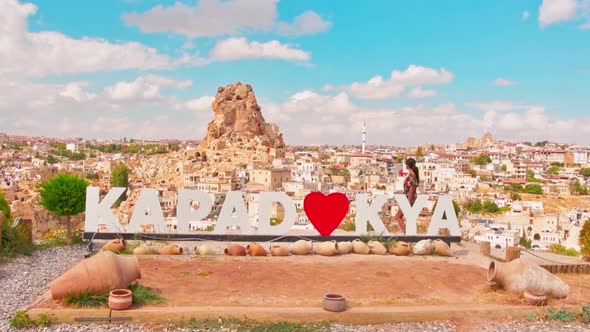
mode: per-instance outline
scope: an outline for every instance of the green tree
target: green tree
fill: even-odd
[[[11,218],[11,210],[10,206],[5,198],[5,197],[2,191],[0,191],[0,210],[3,214],[6,219],[7,220]]]
[[[47,162],[50,164],[54,164],[59,163],[59,159],[58,159],[54,156],[50,154],[47,159]]]
[[[416,158],[420,160],[424,157],[424,152],[422,147],[421,146],[417,148],[416,153]]]
[[[496,203],[491,201],[485,201],[482,206],[482,208],[485,212],[490,213],[497,213],[501,210],[500,209]]]
[[[478,157],[475,157],[471,159],[472,163],[483,166],[488,164],[492,162],[491,158],[487,155],[486,154],[482,154]]]
[[[586,177],[590,177],[590,168],[581,168],[579,172],[580,172],[580,174]]]
[[[570,182],[570,191],[572,195],[588,195],[588,189],[584,186],[582,185],[578,179],[576,179]]]
[[[523,192],[531,194],[543,194],[543,190],[540,184],[528,184],[524,187]]]
[[[112,170],[110,182],[112,187],[121,187],[128,188],[128,183],[129,169],[124,163],[120,163]],[[114,207],[119,207],[121,203],[127,199],[126,193],[123,193],[119,199],[115,203]]]
[[[579,237],[579,243],[581,247],[581,251],[582,255],[586,256],[590,256],[590,219],[589,219],[587,220],[586,220],[580,232]]]
[[[72,175],[66,173],[62,173],[45,181],[39,185],[41,198],[39,204],[55,215],[61,217],[65,215],[66,219],[67,237],[70,242],[72,239],[72,232],[71,217],[85,211],[86,191],[86,187],[90,184],[82,178]]]
[[[556,166],[552,166],[548,169],[548,173],[553,175],[558,174],[559,170],[560,172],[560,167]]]
[[[505,171],[503,172],[507,171],[507,165],[502,165],[501,167],[501,171]]]

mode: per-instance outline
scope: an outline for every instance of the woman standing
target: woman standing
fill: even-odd
[[[417,189],[419,185],[419,171],[416,165],[416,160],[412,158],[408,158],[405,163],[407,170],[410,172],[404,181],[404,193],[412,206],[417,198]],[[400,208],[394,218],[398,223],[404,234],[406,233],[406,226],[403,213]]]

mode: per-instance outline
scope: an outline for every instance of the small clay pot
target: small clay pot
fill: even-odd
[[[315,253],[319,255],[326,256],[333,256],[337,254],[338,254],[338,245],[336,241],[332,240],[333,241],[328,241],[320,243],[320,244],[315,246]]]
[[[443,256],[452,257],[453,255],[449,246],[447,243],[439,239],[438,239],[433,242],[434,246],[434,250],[438,255]]]
[[[324,310],[332,312],[341,312],[346,310],[346,300],[344,296],[337,294],[326,294],[323,300],[323,306]]]
[[[101,251],[109,251],[118,252],[123,251],[126,247],[126,241],[123,239],[115,239],[109,241],[102,247]]]
[[[582,261],[586,262],[590,262],[590,256],[582,256]]]
[[[408,256],[411,252],[411,248],[409,243],[401,241],[397,241],[395,244],[391,245],[389,249],[389,253],[398,256]]]
[[[195,247],[195,254],[200,255],[213,255],[214,253],[212,249],[207,245],[200,245]]]
[[[353,248],[352,242],[348,241],[340,241],[342,242],[338,242],[338,253],[342,255],[343,254],[348,254],[352,252],[352,248]]]
[[[534,306],[542,306],[547,304],[547,296],[545,291],[538,289],[527,289],[524,293],[524,298],[526,302]]]
[[[236,244],[233,244],[229,246],[224,250],[224,254],[230,256],[246,256],[247,252],[246,253],[246,248],[240,245]]]
[[[263,247],[256,243],[250,243],[246,248],[248,255],[253,256],[267,256],[268,254],[266,250]]]
[[[157,253],[155,249],[153,247],[149,246],[139,246],[133,250],[133,254],[136,255],[152,255]]]
[[[290,252],[294,255],[308,255],[309,253],[313,248],[313,246],[312,241],[300,240],[299,240],[290,245]]]
[[[124,310],[129,309],[132,305],[132,291],[128,289],[115,289],[110,292],[109,295],[108,305],[110,309],[115,310]]]
[[[269,249],[270,252],[272,256],[289,256],[289,249],[287,246],[281,245],[271,245]]]
[[[387,253],[387,249],[385,247],[381,242],[377,241],[369,241],[368,244],[370,251],[371,254],[381,255],[385,255]]]
[[[356,239],[352,242],[353,246],[353,252],[357,254],[367,255],[370,253],[370,249],[368,245],[363,242],[359,239]]]
[[[161,255],[182,255],[183,251],[184,250],[180,247],[176,245],[167,245],[160,248],[159,253]]]

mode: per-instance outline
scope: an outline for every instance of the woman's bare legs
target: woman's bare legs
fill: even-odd
[[[402,213],[401,208],[394,217],[398,224],[405,236],[406,230],[406,224],[405,224],[403,212]]]

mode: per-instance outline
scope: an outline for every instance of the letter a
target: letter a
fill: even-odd
[[[439,230],[442,228],[447,228],[452,236],[460,236],[461,232],[459,226],[458,220],[453,204],[452,200],[450,196],[441,196],[438,200],[437,205],[435,210],[426,235],[434,236],[439,235]],[[446,219],[447,220],[443,219],[443,215],[446,215]]]

